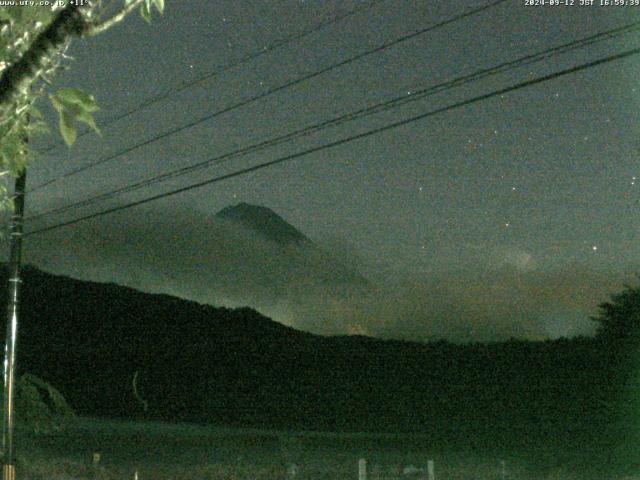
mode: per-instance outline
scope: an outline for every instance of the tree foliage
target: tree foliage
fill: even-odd
[[[95,0],[90,2],[50,2],[51,6],[8,6],[0,8],[0,177],[17,176],[26,165],[31,155],[27,146],[27,140],[35,134],[49,130],[36,106],[41,98],[48,98],[58,115],[60,133],[66,144],[72,145],[77,136],[76,128],[79,121],[98,131],[93,115],[99,109],[93,96],[75,88],[53,89],[53,80],[58,70],[68,67],[69,56],[64,55],[72,40],[98,35],[122,21],[129,13],[138,8],[142,17],[149,22],[153,8],[162,13],[165,0],[125,0],[121,3]],[[9,202],[5,188],[0,186],[0,206],[7,206]]]
[[[599,305],[599,316],[591,318],[599,324],[597,334],[601,338],[607,340],[612,340],[635,341],[640,340],[640,286],[633,287],[629,286],[625,286],[624,290],[619,293],[611,295],[610,300]]]

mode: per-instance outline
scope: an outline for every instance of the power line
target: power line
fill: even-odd
[[[529,80],[465,100],[380,127],[352,136],[266,162],[202,181],[190,185],[98,212],[71,220],[35,230],[27,233],[23,236],[29,236],[71,225],[90,219],[130,208],[222,181],[266,168],[278,164],[293,160],[317,152],[342,145],[352,141],[368,137],[439,114],[533,85],[585,70],[593,67],[639,54],[640,48],[635,48],[621,53],[609,56],[534,79]]]
[[[235,61],[223,66],[218,69],[202,75],[195,79],[183,81],[175,87],[164,92],[150,97],[132,108],[122,113],[102,122],[101,128],[106,128],[119,121],[152,105],[168,98],[202,82],[216,77],[242,65],[306,37],[331,25],[362,12],[370,10],[377,4],[386,0],[370,0],[370,3],[321,22],[311,28],[296,34],[292,34],[267,46],[260,50],[248,54]],[[45,153],[55,149],[59,146],[55,144],[40,151],[40,153]],[[79,138],[93,131],[88,129],[78,135]]]
[[[184,167],[107,192],[78,201],[71,204],[48,210],[26,218],[32,220],[48,215],[60,213],[108,199],[121,194],[130,192],[211,166],[220,164],[229,160],[316,133],[321,130],[339,125],[412,102],[440,92],[494,75],[546,59],[552,56],[564,53],[640,29],[640,22],[635,22],[630,24],[598,33],[554,47],[469,74],[426,88],[412,92],[411,95],[403,95],[310,126],[224,154],[212,158],[189,166]]]
[[[188,123],[155,136],[86,165],[73,170],[43,183],[32,189],[26,193],[36,192],[49,185],[62,179],[72,176],[136,150],[214,118],[218,116],[244,106],[321,75],[392,47],[426,33],[484,11],[503,3],[509,0],[496,0],[483,6],[452,17],[446,20],[383,44],[379,46],[343,60],[270,89],[260,94],[249,97],[234,104],[201,117]]]

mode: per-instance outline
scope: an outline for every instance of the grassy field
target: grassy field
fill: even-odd
[[[365,434],[340,434],[259,430],[237,430],[181,424],[95,420],[79,418],[70,423],[64,431],[52,434],[34,436],[23,432],[17,437],[18,479],[48,480],[77,479],[135,479],[142,480],[277,479],[292,478],[292,465],[296,465],[296,479],[358,479],[358,459],[367,458],[369,480],[396,479],[407,466],[425,467],[429,458],[435,461],[436,480],[531,480],[535,479],[558,480],[584,479],[585,475],[576,473],[571,467],[538,459],[524,460],[513,455],[486,455],[469,448],[444,451],[436,449],[425,436]],[[92,461],[94,452],[101,454],[97,467]],[[423,473],[401,478],[427,478]],[[505,460],[506,470],[502,470],[500,461]]]

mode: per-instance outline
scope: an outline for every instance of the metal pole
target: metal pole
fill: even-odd
[[[358,463],[358,476],[359,480],[367,480],[367,463],[365,459],[360,459]]]
[[[25,187],[26,183],[26,169],[16,178],[14,192],[14,209],[10,225],[10,248],[7,323],[5,346],[4,375],[4,403],[2,436],[3,456],[3,480],[15,480],[15,465],[13,437],[14,429],[15,366],[16,360],[16,346],[19,308],[21,256]]]

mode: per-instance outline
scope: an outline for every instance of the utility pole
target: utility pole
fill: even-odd
[[[15,180],[14,197],[14,209],[10,225],[10,244],[9,277],[7,309],[7,324],[5,346],[4,375],[4,403],[2,437],[3,459],[3,480],[15,480],[15,460],[13,439],[14,427],[15,372],[17,334],[21,277],[21,255],[26,177],[26,167]]]

